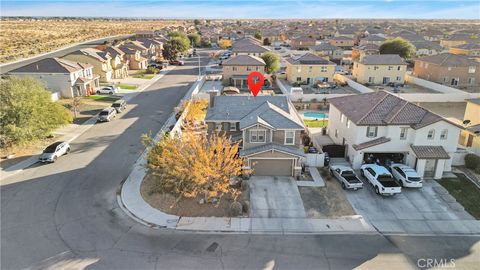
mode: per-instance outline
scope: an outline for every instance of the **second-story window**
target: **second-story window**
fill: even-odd
[[[250,130],[250,142],[255,143],[264,143],[265,141],[266,134],[266,130],[262,129],[253,129],[255,130]]]
[[[237,67],[235,66],[233,66],[232,69],[233,71],[237,71]]]
[[[474,66],[469,66],[468,69],[468,73],[475,73],[476,69],[476,67]]]
[[[378,127],[374,126],[368,126],[367,129],[367,137],[372,138],[376,137],[377,135],[377,131]]]
[[[232,122],[229,124],[230,126],[229,130],[232,131],[236,131],[237,130],[236,123],[234,122]]]
[[[221,131],[222,129],[222,124],[220,123],[216,123],[215,126],[216,131]]]
[[[400,130],[400,140],[406,140],[407,136],[408,128],[406,127],[401,127]]]
[[[251,67],[249,66],[248,65],[246,69],[248,70],[246,71],[251,71]]]
[[[436,130],[432,129],[430,130],[429,130],[427,135],[427,139],[432,140],[433,140],[435,135],[435,131]]]
[[[327,66],[321,66],[321,72],[327,72]]]
[[[445,129],[441,131],[440,138],[442,140],[446,140],[448,135],[448,131],[449,130]]]
[[[295,131],[285,131],[285,144],[288,145],[293,145],[294,143]]]

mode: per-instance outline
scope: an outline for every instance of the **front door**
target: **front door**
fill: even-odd
[[[390,82],[390,78],[388,77],[383,77],[383,84],[388,84]]]
[[[434,159],[429,159],[427,160],[426,161],[424,175],[425,176],[429,177],[433,177],[434,175],[435,170],[436,166],[436,160]]]

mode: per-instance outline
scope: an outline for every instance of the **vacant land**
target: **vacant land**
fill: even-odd
[[[173,26],[182,25],[186,22],[180,21],[150,20],[126,20],[76,19],[24,19],[14,20],[5,19],[0,21],[0,26],[2,30],[0,32],[0,63],[7,62],[30,57],[62,47],[71,44],[94,39],[125,34],[132,34],[138,31],[162,28],[166,26]]]
[[[462,174],[456,174],[458,178],[444,178],[438,182],[447,189],[450,194],[464,207],[467,212],[477,219],[480,219],[480,191],[476,185],[471,182]]]

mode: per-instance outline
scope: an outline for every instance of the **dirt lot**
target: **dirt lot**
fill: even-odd
[[[146,202],[155,208],[169,214],[188,217],[226,217],[230,216],[230,206],[233,200],[230,196],[224,196],[218,203],[214,205],[210,203],[204,204],[199,204],[200,197],[190,199],[184,198],[181,199],[175,204],[176,199],[173,195],[156,193],[150,194],[148,193],[152,185],[153,177],[147,175],[141,185],[141,193]],[[248,201],[248,189],[242,193],[238,199],[239,202]]]
[[[318,169],[322,177],[325,181],[326,187],[299,187],[300,194],[302,198],[306,213],[308,218],[336,218],[344,216],[354,215],[356,214],[347,199],[340,185],[337,180],[331,177],[326,169]]]

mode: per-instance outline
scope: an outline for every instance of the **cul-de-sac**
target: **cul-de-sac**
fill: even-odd
[[[0,24],[0,111],[1,269],[480,269],[480,3],[473,1],[298,1],[235,1],[107,1],[102,2],[42,1],[2,1]]]

